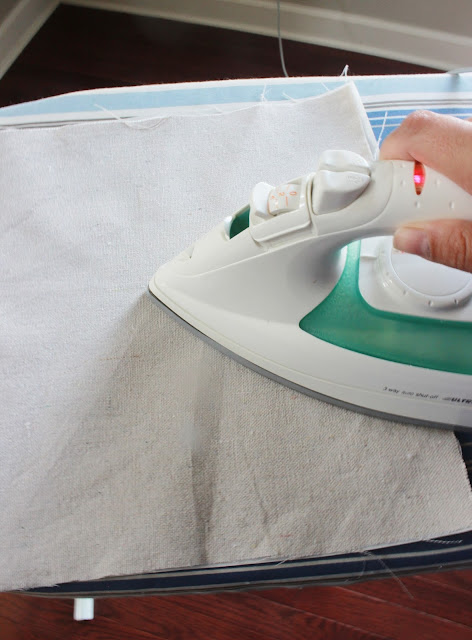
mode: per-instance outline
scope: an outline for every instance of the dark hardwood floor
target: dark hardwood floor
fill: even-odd
[[[0,82],[0,106],[76,90],[129,85],[258,77],[278,77],[283,75],[276,38],[146,17],[66,6],[60,6],[26,48]],[[284,48],[287,71],[292,76],[340,75],[345,65],[349,63],[351,75],[429,72],[433,69],[355,53],[290,41],[284,41]]]
[[[307,587],[299,589],[276,589],[260,591],[198,595],[109,598],[95,601],[95,620],[78,623],[73,620],[72,601],[5,594],[0,596],[0,637],[4,640],[52,640],[67,638],[94,640],[154,639],[165,640],[326,640],[470,640],[472,636],[472,572],[462,571],[402,578],[401,583],[393,579],[362,583],[349,587]]]
[[[403,640],[472,639],[472,571],[458,571],[360,583],[354,586],[271,590],[243,593],[135,598],[105,599],[96,601],[96,619],[91,622],[75,623],[72,618],[72,601],[36,598],[13,594],[0,594],[0,640],[75,638],[93,640],[134,638],[223,640],[318,639],[369,640],[384,638]],[[200,80],[253,77],[276,77],[282,75],[277,40],[273,38],[136,16],[61,6],[39,32],[0,82],[0,106],[76,90],[103,87]],[[434,70],[374,57],[294,42],[284,42],[287,69],[290,75],[339,75],[346,63],[350,65],[350,75],[426,72]]]

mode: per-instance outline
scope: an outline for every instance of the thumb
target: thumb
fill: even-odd
[[[472,222],[468,221],[447,219],[445,220],[429,221],[407,224],[396,231],[394,238],[394,246],[399,250],[418,255],[432,261],[465,271],[472,272]]]

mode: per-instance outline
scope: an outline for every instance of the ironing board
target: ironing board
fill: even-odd
[[[347,81],[354,81],[362,98],[375,135],[379,143],[412,111],[424,108],[465,118],[472,116],[472,73],[451,74],[317,78],[261,79],[151,86],[88,91],[64,95],[0,109],[0,127],[60,126],[67,123],[135,117],[142,118],[195,111],[214,113],[215,109],[228,110],[265,100],[269,101],[296,100],[315,96],[340,86]],[[77,582],[29,590],[30,594],[55,597],[85,597],[207,591],[261,587],[345,583],[376,578],[472,566],[472,530],[461,535],[382,548],[364,552],[286,561],[165,571],[152,574],[115,577],[85,582]],[[457,433],[471,481],[472,481],[472,435]]]

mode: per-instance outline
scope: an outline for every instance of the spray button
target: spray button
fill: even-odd
[[[340,150],[327,150],[321,154],[319,161],[318,170],[340,171],[351,171],[368,175],[370,175],[370,166],[367,160],[358,154],[350,151]]]
[[[317,172],[313,181],[312,198],[312,208],[315,215],[324,214],[342,210],[351,204],[361,195],[368,185],[370,181],[370,176],[364,173],[360,173],[353,171],[332,171],[323,169]]]

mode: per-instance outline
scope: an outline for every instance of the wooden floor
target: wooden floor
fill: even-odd
[[[258,77],[278,77],[283,75],[279,56],[278,41],[274,38],[226,30],[116,13],[65,6],[60,6],[6,74],[0,81],[0,106],[76,90],[129,85]],[[345,65],[349,63],[351,75],[428,72],[427,68],[365,55],[294,42],[286,41],[284,47],[287,71],[292,76],[340,75]]]
[[[66,600],[44,599],[15,595],[0,595],[0,639],[5,640],[56,640],[61,639],[114,640],[155,638],[165,640],[372,640],[376,639],[415,640],[470,640],[472,636],[472,573],[463,571],[403,578],[401,582],[394,579],[363,583],[350,587],[319,587],[201,595],[122,598],[110,598],[96,601],[94,621],[74,622],[71,602]]]
[[[472,640],[472,571],[461,571],[369,582],[349,587],[323,587],[211,595],[107,599],[97,601],[95,621],[75,623],[72,618],[72,602],[5,594],[0,596],[0,640],[75,638],[92,640],[140,638],[214,640],[324,639],[365,640],[374,638]],[[112,86],[214,79],[282,76],[277,39],[167,21],[61,6],[49,20],[0,82],[0,106],[76,90]],[[352,75],[427,72],[425,68],[337,50],[285,41],[286,66],[290,75],[339,75],[347,63]]]

